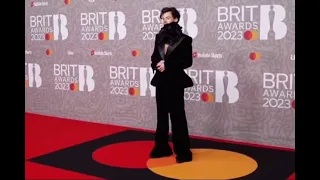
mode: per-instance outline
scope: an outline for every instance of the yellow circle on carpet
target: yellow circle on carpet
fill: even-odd
[[[193,157],[193,161],[184,163],[177,164],[175,159],[175,155],[168,157],[153,159],[149,159],[147,162],[147,167],[153,172],[159,175],[170,178],[179,179],[221,179],[231,179],[241,177],[250,174],[256,170],[258,166],[257,162],[253,159],[245,155],[235,152],[223,150],[211,149],[192,149]]]

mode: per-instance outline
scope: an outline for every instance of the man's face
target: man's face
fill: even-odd
[[[178,19],[177,18],[173,18],[172,13],[171,12],[167,12],[163,14],[162,17],[163,24],[168,24],[172,22],[178,22]]]

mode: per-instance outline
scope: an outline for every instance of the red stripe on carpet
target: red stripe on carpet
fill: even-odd
[[[233,144],[246,145],[250,146],[257,147],[272,149],[288,151],[295,151],[295,149],[293,148],[288,147],[284,147],[268,145],[254,143],[235,140],[224,139],[209,137],[200,136],[196,135],[191,135],[191,137],[208,140],[220,142],[230,143]],[[76,122],[80,122],[84,124],[86,124],[82,122],[86,122],[89,126],[90,124],[94,124],[97,126],[102,126],[99,128],[105,127],[125,129],[130,129],[134,130],[145,131],[154,133],[155,131],[153,130],[140,128],[128,127],[121,126],[117,125],[109,124],[104,124],[91,122],[87,122],[82,120],[74,120],[57,117],[50,116],[37,114],[31,113],[26,113],[26,115],[36,117],[39,119],[39,117],[41,117],[47,119],[53,119],[66,120]]]
[[[290,175],[287,179],[288,180],[295,180],[295,173],[294,173]]]
[[[26,161],[25,164],[25,179],[29,180],[42,179],[68,179],[73,180],[71,179],[84,180],[105,180],[105,178],[101,178],[84,174],[65,170],[58,168],[48,166],[36,163]]]
[[[82,121],[78,121],[62,118],[53,117],[34,114],[26,113],[25,118],[25,129],[26,133],[25,142],[25,155],[26,159],[41,155],[81,143],[101,137],[114,133],[122,131],[127,129],[126,127],[114,126],[102,125],[98,123],[93,123]]]

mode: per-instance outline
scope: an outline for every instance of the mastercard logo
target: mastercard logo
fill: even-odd
[[[79,90],[79,86],[78,83],[71,83],[70,86],[70,90],[74,91],[78,91]]]
[[[108,33],[106,32],[100,32],[98,35],[99,40],[107,40],[108,38]]]
[[[132,50],[132,56],[134,56],[135,57],[140,55],[140,51],[138,50]]]
[[[194,52],[193,55],[194,58],[197,58],[198,57],[198,53],[196,52]]]
[[[45,35],[45,39],[48,40],[53,40],[54,36],[53,37],[53,33],[49,32],[51,33],[46,33]]]
[[[248,30],[244,32],[244,38],[247,40],[254,40],[258,39],[258,31],[256,30]]]
[[[220,180],[225,179],[236,179],[250,174],[258,168],[258,162],[247,155],[236,152],[226,150],[206,148],[201,148],[191,149],[193,156],[193,161],[179,164],[176,161],[176,155],[160,158],[149,158],[150,149],[154,148],[154,141],[140,140],[138,141],[129,141],[110,144],[99,148],[92,153],[92,158],[97,162],[109,166],[121,168],[140,169],[148,169],[154,173],[164,177],[161,179],[168,179],[166,178],[183,180],[190,179],[194,180],[207,179],[207,180],[212,179]],[[123,153],[123,149],[130,149],[129,153]],[[172,149],[173,146],[171,142],[168,142]]]
[[[95,51],[93,50],[91,50],[90,54],[93,55],[95,54]]]
[[[207,102],[213,102],[214,100],[214,94],[212,93],[205,92],[201,94],[201,97],[202,101]]]
[[[295,108],[295,100],[293,100],[291,105],[294,110]]]
[[[71,0],[64,0],[65,4],[69,5],[71,2]]]
[[[251,60],[259,60],[261,57],[261,53],[259,52],[252,52],[252,54],[251,52],[249,56]]]
[[[51,49],[47,49],[46,52],[46,53],[49,57],[53,52]]]
[[[186,163],[177,164],[174,155],[169,157],[149,159],[147,162],[148,169],[157,174],[171,179],[177,179],[184,180],[188,179],[193,180],[208,179],[236,179],[250,174],[258,168],[258,164],[255,160],[248,156],[236,152],[224,150],[214,149],[196,148],[198,149],[191,149],[193,156],[193,161]]]
[[[130,88],[129,89],[129,94],[133,96],[138,96],[140,92],[138,88],[132,87]]]

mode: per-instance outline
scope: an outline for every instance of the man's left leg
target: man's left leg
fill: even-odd
[[[183,87],[178,89],[173,89],[171,93],[171,100],[169,109],[170,117],[172,125],[172,138],[174,146],[174,151],[177,155],[176,159],[178,163],[187,162],[192,160],[192,154],[190,150],[190,141],[187,122],[185,111],[184,98],[184,91]]]

